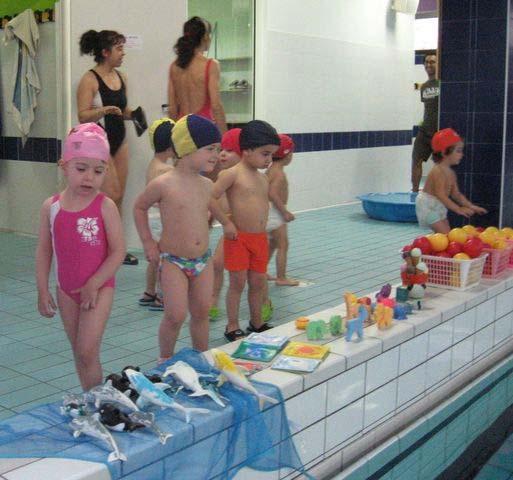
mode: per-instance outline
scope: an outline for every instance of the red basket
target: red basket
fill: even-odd
[[[426,255],[422,255],[422,259],[426,264],[428,268],[428,281],[426,285],[456,290],[465,290],[474,287],[480,283],[483,272],[483,268],[489,255],[483,253],[480,257],[468,260],[460,260],[449,258]]]
[[[485,263],[483,273],[483,277],[490,278],[496,278],[501,274],[507,269],[510,262],[513,250],[513,242],[506,247],[507,248],[501,249],[492,249],[486,248],[482,251],[488,253],[488,256]]]

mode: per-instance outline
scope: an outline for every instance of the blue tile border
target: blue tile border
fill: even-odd
[[[61,140],[54,138],[28,138],[24,146],[22,146],[21,137],[4,137],[0,136],[0,160],[15,160],[48,163],[56,163],[60,157],[61,153]]]
[[[415,126],[414,129],[402,130],[353,131],[347,132],[294,133],[287,134],[294,140],[296,153],[325,151],[370,148],[389,146],[397,146],[410,145],[415,132]]]

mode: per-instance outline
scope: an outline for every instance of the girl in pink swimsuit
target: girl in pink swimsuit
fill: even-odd
[[[40,217],[39,240],[36,255],[36,272],[38,292],[38,310],[44,317],[53,318],[58,307],[65,331],[70,341],[80,382],[85,391],[102,382],[102,370],[99,357],[102,335],[111,310],[114,292],[114,275],[124,259],[125,249],[120,215],[114,202],[100,192],[106,173],[109,156],[109,145],[105,131],[95,123],[84,123],[72,129],[65,141],[60,165],[68,184],[64,191],[47,199],[42,205]],[[57,304],[49,291],[49,275],[53,257],[57,288]]]

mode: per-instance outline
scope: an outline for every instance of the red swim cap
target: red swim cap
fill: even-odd
[[[238,156],[242,156],[239,139],[240,139],[240,135],[241,129],[239,128],[234,128],[225,132],[222,137],[221,144],[221,148],[224,150],[228,150],[236,152]]]
[[[290,153],[294,151],[295,145],[292,139],[288,135],[284,134],[279,134],[280,142],[280,146],[278,150],[273,154],[273,158],[282,159]]]
[[[445,128],[435,133],[431,141],[432,149],[434,153],[443,153],[447,148],[452,146],[459,142],[463,141],[456,131],[451,128]]]

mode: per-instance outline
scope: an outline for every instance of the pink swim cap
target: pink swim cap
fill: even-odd
[[[83,158],[98,159],[108,163],[110,156],[110,150],[108,141],[105,130],[95,123],[84,123],[73,127],[69,133],[64,143],[62,161],[65,163],[74,158]]]

